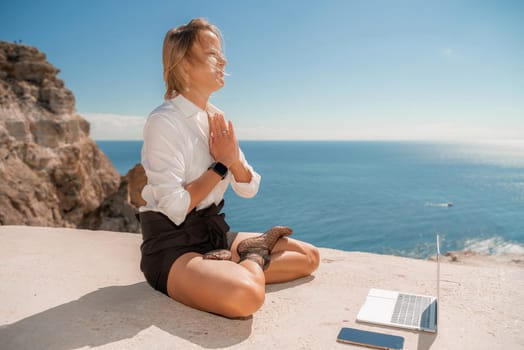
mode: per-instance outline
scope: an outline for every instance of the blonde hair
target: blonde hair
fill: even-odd
[[[222,37],[218,28],[210,23],[206,20],[201,18],[193,19],[187,24],[174,28],[168,31],[164,39],[162,56],[163,62],[163,76],[166,87],[166,91],[164,95],[164,99],[169,99],[174,97],[185,90],[189,82],[187,81],[181,64],[184,60],[188,60],[192,59],[191,48],[198,39],[198,35],[199,31],[208,30],[215,34],[222,43]]]

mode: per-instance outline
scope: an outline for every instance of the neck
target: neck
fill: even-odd
[[[210,94],[206,94],[200,91],[194,90],[190,90],[183,93],[181,94],[187,99],[192,102],[198,107],[205,111],[207,107],[208,101]]]

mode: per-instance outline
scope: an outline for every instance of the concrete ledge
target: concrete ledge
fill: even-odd
[[[522,257],[475,257],[474,264],[468,264],[467,259],[441,265],[441,312],[439,333],[435,335],[356,323],[355,319],[369,288],[374,287],[433,294],[435,290],[435,262],[372,254],[321,249],[322,262],[315,275],[292,282],[267,286],[266,304],[255,314],[246,320],[232,320],[192,309],[170,299],[150,288],[139,270],[141,235],[114,232],[16,226],[0,226],[0,251],[2,258],[0,269],[0,342],[2,349],[197,349],[206,348],[253,349],[348,349],[357,347],[337,343],[335,339],[340,327],[353,327],[404,336],[406,349],[515,349],[524,347],[524,273]]]

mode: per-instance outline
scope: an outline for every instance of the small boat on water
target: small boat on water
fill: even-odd
[[[426,202],[425,206],[438,207],[450,207],[454,206],[454,204],[453,202],[449,202],[435,203]]]

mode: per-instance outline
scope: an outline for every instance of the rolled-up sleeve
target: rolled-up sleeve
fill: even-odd
[[[174,121],[163,115],[151,115],[148,119],[144,128],[144,142],[142,150],[142,164],[145,170],[148,181],[142,192],[142,196],[147,203],[152,202],[151,206],[159,209],[169,217],[175,224],[180,225],[185,219],[190,203],[190,194],[184,187],[186,163],[183,151],[183,132]]]
[[[258,173],[254,171],[253,167],[247,162],[244,155],[240,149],[240,157],[242,162],[247,169],[249,169],[252,175],[250,183],[239,182],[235,181],[234,176],[231,176],[231,184],[232,188],[237,195],[244,198],[249,198],[254,197],[257,193],[260,185],[261,177]]]

